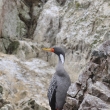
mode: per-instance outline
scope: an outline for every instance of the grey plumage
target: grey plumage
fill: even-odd
[[[54,75],[52,79],[49,87],[47,97],[48,95],[49,102],[51,102],[52,96],[54,92],[55,89],[56,91],[57,85],[57,81]]]

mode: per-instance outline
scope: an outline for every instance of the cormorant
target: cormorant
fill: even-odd
[[[67,72],[65,71],[64,67],[63,63],[64,65],[65,58],[65,54],[62,48],[58,47],[55,47],[51,48],[43,48],[43,50],[53,52],[58,55],[59,59],[59,61],[56,67],[56,71],[53,76],[51,80],[50,85],[49,87],[47,97],[48,95],[49,104],[51,108],[51,110],[62,110],[63,108],[63,106],[65,102],[67,91],[71,83],[70,78]]]

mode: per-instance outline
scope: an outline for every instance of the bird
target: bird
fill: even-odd
[[[65,57],[65,53],[61,47],[54,47],[50,48],[43,48],[44,51],[51,52],[55,53],[58,57],[59,59],[58,63],[56,67],[56,71],[53,75],[51,80],[50,85],[48,89],[47,97],[48,97],[50,108],[51,106],[51,110],[62,110],[65,103],[65,101],[68,89],[71,84],[71,81],[69,75],[64,68]]]

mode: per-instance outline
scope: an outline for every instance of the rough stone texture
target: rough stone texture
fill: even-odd
[[[3,37],[13,37],[21,39],[24,37],[32,38],[32,36],[36,27],[37,23],[37,20],[39,16],[40,12],[42,9],[42,1],[38,0],[37,1],[35,0],[31,1],[21,0],[8,0],[10,1],[5,0],[1,0],[0,11],[1,18],[0,19],[1,19],[0,24],[1,24],[0,31],[0,36]]]
[[[84,0],[86,1],[78,0],[25,0],[1,0],[0,3],[0,51],[6,53],[6,48],[11,44],[10,39],[19,40],[19,39],[24,41],[24,38],[34,39],[34,42],[37,42],[37,47],[41,48],[42,47],[50,47],[56,45],[63,47],[66,52],[66,58],[65,67],[69,74],[70,73],[71,78],[73,81],[77,79],[78,75],[77,73],[79,73],[89,59],[91,51],[102,42],[108,39],[110,39],[109,24],[109,13],[110,7],[109,5],[110,1],[106,0]],[[45,53],[39,51],[37,56],[46,60],[51,64],[55,66],[57,57],[53,55]],[[34,54],[30,57],[35,57],[36,55]],[[16,53],[24,53],[20,51]],[[26,58],[31,58],[29,57],[23,57]],[[31,53],[33,50],[32,48]],[[52,60],[47,60],[50,59]]]
[[[0,20],[1,18],[1,28],[0,32],[1,30],[1,34],[0,36],[5,38],[12,37],[16,37],[14,38],[19,37],[24,36],[22,35],[26,33],[22,33],[21,29],[26,27],[25,26],[23,22],[21,22],[18,16],[18,12],[16,4],[14,1],[15,0],[8,0],[10,1],[5,0],[1,0],[2,3],[0,4],[2,4],[1,7],[0,14],[1,12]]]
[[[61,6],[65,4],[66,0],[56,0]]]
[[[5,0],[1,0],[0,3],[0,39],[1,37],[0,42],[0,51],[4,52],[5,53],[13,54],[13,52],[6,52],[8,51],[8,47],[9,47],[13,40],[17,40],[19,42],[18,40],[22,40],[25,38],[23,37],[28,38],[34,39],[33,38],[33,34],[35,29],[37,25],[37,21],[39,17],[39,15],[42,9],[43,4],[45,4],[45,1],[37,0],[38,1],[34,0],[33,1],[27,0],[29,1],[23,0],[8,0],[10,1]],[[33,56],[32,54],[32,57],[35,57],[35,55]]]
[[[42,12],[43,3],[46,3],[40,0],[22,0],[20,3],[16,0],[16,3],[18,7],[19,16],[20,20],[24,22],[26,26],[27,30],[26,28],[27,32],[25,36],[29,38],[33,39],[33,34],[37,25],[37,21],[39,17],[41,10]]]
[[[47,1],[41,0],[27,0],[8,0],[10,1],[5,0],[1,0],[0,3],[0,51],[1,51],[8,54],[16,54],[23,59],[28,58],[32,58],[37,56],[38,58],[38,51],[36,51],[39,46],[33,41],[32,42],[33,36],[34,30],[35,30],[37,25],[37,21],[39,17],[41,10],[42,12],[43,6],[46,2]],[[18,45],[16,46],[15,42],[17,42],[19,43],[19,47]],[[28,39],[23,39],[25,38],[30,38]]]
[[[66,100],[66,104],[64,106],[64,110],[110,110],[110,84],[109,80],[110,76],[110,66],[109,62],[110,58],[110,40],[107,41],[98,46],[97,50],[93,51],[89,62],[87,64],[85,68],[81,73],[79,76],[78,81],[70,86],[68,91],[67,93],[68,95]]]
[[[38,21],[38,25],[37,26],[34,34],[34,38],[38,43],[44,41],[43,43],[50,43],[50,46],[57,44],[56,43],[55,41],[57,33],[58,33],[59,29],[59,8],[57,6],[56,2],[54,2],[51,0],[50,0],[45,4],[44,9],[41,14]]]
[[[100,1],[94,0],[84,0],[86,1],[78,0],[66,0],[68,1],[63,0],[64,4],[60,6],[60,2],[62,2],[62,0],[48,0],[44,6],[42,11],[38,20],[38,24],[34,33],[34,40],[39,43],[46,47],[50,47],[56,45],[63,47],[66,52],[66,58],[65,67],[66,69],[70,74],[72,80],[76,80],[78,75],[76,74],[79,73],[84,67],[84,66],[89,59],[91,51],[95,48],[102,42],[108,39],[110,39],[109,28],[109,13],[110,7],[109,5],[110,1],[104,0],[98,0]],[[47,58],[52,59],[48,61],[53,65],[55,65],[57,61],[57,57],[53,55],[44,53],[45,54],[45,58],[43,59],[47,60]]]
[[[39,104],[35,101],[37,100],[31,99],[27,101],[25,101],[23,100],[20,104],[19,106],[21,106],[21,109],[24,110],[49,110],[47,108],[43,107],[41,106],[43,105],[37,105]]]
[[[57,57],[53,54],[40,51],[42,47],[49,47],[57,45],[63,47],[66,53],[66,57],[65,66],[66,69],[70,75],[72,82],[78,80],[71,89],[74,91],[70,91],[70,96],[74,96],[72,103],[76,104],[75,108],[78,108],[77,103],[79,106],[78,100],[82,100],[86,90],[87,83],[88,81],[88,92],[95,94],[95,92],[100,90],[97,84],[103,84],[99,81],[102,77],[102,81],[107,82],[105,86],[110,87],[109,82],[110,84],[110,74],[102,75],[106,73],[110,73],[110,66],[105,66],[110,64],[110,58],[108,57],[110,53],[109,46],[107,48],[106,44],[109,45],[109,42],[100,46],[98,45],[106,40],[110,39],[110,10],[110,0],[0,0],[0,52],[10,54],[14,54],[22,60],[38,57],[47,61],[53,66],[55,66],[57,61]],[[109,97],[108,92],[105,96],[105,91],[102,89],[99,94],[95,95],[100,96],[100,99],[104,99],[102,95],[107,98],[103,101],[108,101]],[[93,54],[92,58],[90,63],[86,63],[89,61],[91,51]],[[44,82],[51,77],[51,75],[48,77],[43,79]],[[96,50],[92,52],[97,46],[99,46],[98,51]],[[83,70],[86,64],[88,64],[86,70]],[[98,74],[93,77],[99,70],[101,74]],[[24,98],[26,91],[22,93]],[[79,77],[78,76],[81,70],[82,71]],[[46,88],[49,85],[45,85]],[[94,68],[96,69],[94,73]],[[9,91],[5,94],[7,95]],[[91,68],[89,72],[89,68]]]
[[[15,110],[13,105],[9,103],[11,102],[4,100],[2,96],[3,94],[0,93],[0,110]],[[3,89],[3,87],[1,85],[0,87]]]
[[[27,60],[21,59],[23,60],[18,59],[16,56],[12,55],[8,55],[1,53],[0,54],[0,95],[2,92],[2,99],[7,102],[10,102],[11,105],[14,105],[15,109],[13,110],[24,110],[24,107],[29,107],[29,108],[31,107],[21,103],[28,103],[30,99],[35,100],[35,105],[33,105],[37,108],[35,109],[34,110],[47,110],[49,107],[47,99],[47,88],[49,85],[50,79],[54,71],[53,67],[50,67],[49,63],[46,62],[40,59],[34,58]],[[4,109],[7,105],[5,103],[4,107],[2,104],[1,107],[2,105]],[[32,108],[28,110],[33,110],[33,109]],[[9,108],[8,110],[10,110]]]
[[[85,96],[83,101],[80,106],[78,110],[109,110],[110,109],[109,106],[110,108],[109,104],[107,104],[103,101],[96,97],[88,94],[85,95],[87,96]]]
[[[21,40],[23,41],[19,41],[19,45],[17,49],[15,49],[17,50],[12,53],[17,55],[16,56],[23,60],[24,59],[26,59],[38,57],[39,50],[40,51],[41,51],[38,46],[37,43],[35,43],[31,41]]]
[[[79,85],[76,83],[73,84],[72,83],[67,93],[72,97],[75,97],[77,93],[78,93],[80,89],[80,85]]]

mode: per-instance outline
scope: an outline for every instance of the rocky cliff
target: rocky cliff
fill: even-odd
[[[36,59],[34,58],[27,60],[21,60],[16,57],[13,55],[8,55],[1,53],[0,54],[0,106],[1,110],[32,110],[34,107],[34,110],[47,110],[48,106],[47,95],[47,86],[54,71],[53,67],[50,66],[49,63],[37,58]],[[8,106],[11,106],[11,108],[9,109]]]
[[[91,59],[90,60],[87,64],[85,68],[80,74],[77,81],[71,85],[68,91],[68,96],[66,102],[66,104],[64,106],[64,110],[110,110],[110,40],[105,42],[101,45],[100,45],[98,49],[93,51],[91,55]]]
[[[56,45],[62,46],[65,49],[66,53],[66,58],[65,67],[70,74],[72,80],[76,80],[78,75],[77,75],[81,70],[89,59],[91,51],[102,42],[110,38],[109,35],[109,15],[110,5],[109,7],[110,1],[108,0],[84,0],[86,1],[78,0],[67,0],[69,1],[63,0],[8,0],[10,1],[5,0],[1,0],[0,3],[0,51],[10,54],[15,54],[19,57],[24,59],[27,58],[39,57],[49,61],[49,63],[55,66],[56,62],[57,61],[55,56],[50,54],[42,53],[44,52],[39,51],[41,47],[50,47]],[[75,77],[73,75],[74,73]],[[52,60],[47,60],[50,59]]]
[[[0,54],[0,70],[1,82],[1,88],[3,86],[4,94],[1,99],[6,99],[11,100],[12,105],[14,106],[18,105],[18,109],[21,105],[19,104],[29,105],[27,109],[32,109],[30,104],[27,102],[31,100],[34,105],[38,104],[39,100],[36,103],[36,99],[39,99],[38,97],[43,97],[40,104],[48,108],[47,104],[46,93],[50,78],[54,70],[52,66],[55,66],[57,59],[53,54],[41,52],[41,47],[49,47],[57,45],[63,47],[66,53],[66,58],[65,67],[69,74],[71,78],[72,82],[74,82],[81,77],[84,81],[79,83],[79,82],[74,83],[72,89],[74,86],[78,89],[76,92],[75,96],[69,97],[74,99],[72,100],[76,100],[78,108],[80,104],[85,104],[86,100],[86,95],[94,99],[93,95],[85,94],[85,90],[86,89],[82,90],[82,83],[84,83],[83,87],[87,89],[87,84],[91,84],[95,87],[99,85],[102,85],[101,80],[96,79],[94,85],[91,80],[94,75],[91,72],[93,68],[97,68],[102,69],[96,66],[98,60],[101,64],[105,65],[101,59],[107,60],[106,58],[100,57],[100,52],[98,51],[92,51],[96,48],[102,43],[110,38],[110,25],[109,21],[110,9],[110,0],[84,0],[86,1],[80,0],[7,0],[0,0],[0,52],[4,52]],[[81,92],[81,101],[75,97],[78,92],[79,96]],[[89,64],[87,68],[91,67],[91,71],[87,70],[87,74],[85,69],[87,64]],[[29,93],[29,97],[22,102],[21,98],[25,96],[26,98],[28,95]],[[5,92],[8,91],[12,95],[5,95],[9,93]],[[71,109],[70,105],[68,105],[69,100],[66,104]],[[105,55],[105,48],[100,51],[104,50],[104,57]],[[45,70],[46,68],[46,75],[43,74]],[[35,84],[35,81],[38,82],[38,85]],[[97,58],[94,58],[94,53]],[[10,84],[12,80],[14,83]],[[37,70],[34,68],[39,68]],[[87,77],[84,79],[82,77]],[[37,89],[35,92],[35,87]],[[44,92],[39,92],[41,90]],[[22,96],[22,91],[24,95]],[[33,95],[35,99],[31,96]],[[21,107],[20,109],[25,109]],[[93,53],[93,56],[90,54]],[[46,63],[45,61],[50,62]],[[33,92],[31,92],[31,88]],[[108,56],[105,57],[109,58]],[[41,67],[38,66],[41,65]],[[21,87],[18,86],[21,85]],[[37,90],[37,96],[36,95]]]

